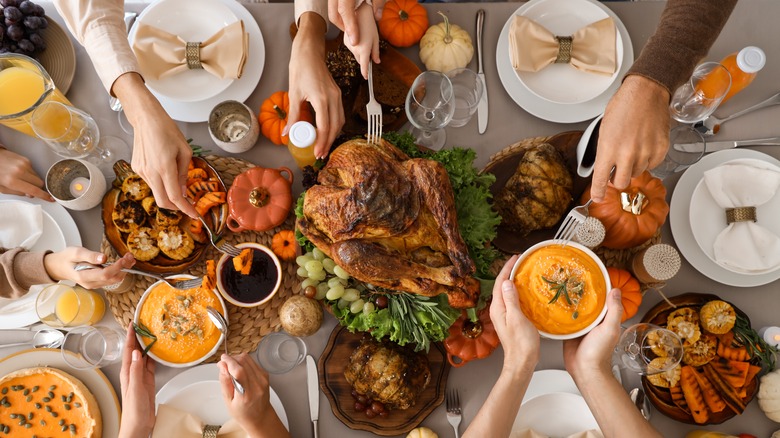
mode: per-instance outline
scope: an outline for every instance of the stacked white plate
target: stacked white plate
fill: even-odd
[[[620,85],[620,80],[634,61],[633,47],[625,26],[611,10],[599,2],[591,0],[532,0],[519,8],[507,21],[499,37],[496,53],[497,69],[504,88],[516,103],[532,115],[549,121],[561,123],[575,123],[590,119],[602,113],[610,99]],[[552,64],[537,72],[516,72],[512,66],[509,51],[509,29],[515,15],[522,15],[543,26],[555,35],[571,35],[584,26],[608,17],[613,19],[617,28],[616,40],[617,70],[611,77],[581,71],[568,64]]]
[[[176,35],[187,41],[205,41],[219,30],[241,19],[249,36],[248,55],[243,73],[240,79],[221,79],[203,70],[189,70],[179,74],[159,79],[146,78],[147,86],[158,99],[163,107],[173,119],[186,122],[206,122],[211,111],[218,103],[227,100],[245,101],[255,89],[261,77],[264,65],[265,51],[263,36],[256,21],[246,8],[235,0],[157,0],[146,8],[138,17],[134,26],[129,35],[130,44],[133,45],[139,23],[151,25]]]

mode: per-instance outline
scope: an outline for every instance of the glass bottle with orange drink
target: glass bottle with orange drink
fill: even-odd
[[[730,74],[731,84],[729,90],[721,101],[721,105],[733,96],[744,89],[754,80],[758,73],[764,66],[766,62],[766,57],[764,52],[760,48],[753,46],[748,46],[738,52],[732,53],[719,62]],[[723,73],[716,71],[705,77],[698,85],[699,90],[706,96],[710,97],[727,79]]]
[[[299,121],[292,125],[288,134],[289,138],[288,145],[288,149],[299,167],[302,169],[307,166],[313,165],[316,160],[314,153],[314,145],[316,141],[316,129],[311,123],[304,121]]]

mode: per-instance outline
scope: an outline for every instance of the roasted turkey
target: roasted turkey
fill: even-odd
[[[452,188],[446,171],[440,163],[425,159],[411,159],[390,143],[370,144],[365,139],[355,139],[343,144],[332,153],[326,166],[318,174],[318,184],[306,191],[302,217],[297,220],[297,228],[315,245],[355,278],[375,286],[429,296],[447,293],[450,306],[458,308],[474,307],[479,294],[479,282],[470,275],[476,270],[458,228]]]
[[[416,353],[407,347],[402,347],[392,342],[380,343],[372,338],[366,337],[362,341],[359,347],[351,355],[349,364],[345,371],[346,380],[357,392],[382,403],[387,407],[393,409],[407,409],[415,404],[419,396],[430,382],[431,374],[428,360],[424,353]]]

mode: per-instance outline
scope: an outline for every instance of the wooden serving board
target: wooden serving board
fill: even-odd
[[[642,384],[651,403],[663,414],[675,420],[685,423],[699,425],[719,424],[738,415],[728,408],[720,412],[710,414],[710,420],[703,424],[699,424],[694,421],[692,416],[675,405],[668,390],[651,384],[646,377],[642,377]],[[678,307],[674,308],[665,301],[662,301],[647,312],[640,321],[666,327],[668,315],[674,310],[685,307],[699,308],[707,302],[714,300],[723,300],[716,295],[695,293],[685,293],[668,299]],[[746,384],[747,397],[743,400],[747,406],[757,393],[759,380],[757,375],[752,381]],[[736,313],[750,321],[747,315],[733,304],[729,303],[735,309]]]
[[[583,178],[577,175],[577,166],[576,151],[577,145],[582,135],[582,131],[570,131],[557,134],[551,137],[540,137],[533,139],[525,139],[511,145],[492,157],[490,162],[481,172],[486,173],[491,173],[496,176],[496,180],[490,188],[490,192],[495,197],[504,187],[508,181],[514,174],[520,161],[524,157],[526,151],[543,143],[547,143],[553,146],[562,156],[566,166],[573,178],[572,200],[569,209],[577,205],[582,194],[590,183],[591,177]],[[520,235],[501,224],[497,227],[497,235],[492,243],[501,250],[508,253],[521,253],[529,247],[539,242],[553,238],[560,224],[565,216],[564,214],[555,226],[547,229],[534,231],[525,236]]]
[[[347,426],[352,429],[368,431],[381,436],[393,436],[406,433],[418,426],[431,412],[443,402],[449,368],[446,359],[446,352],[440,343],[433,344],[428,354],[431,377],[430,383],[420,396],[415,405],[405,410],[391,410],[388,416],[369,418],[362,412],[355,412],[354,407],[355,401],[351,394],[353,388],[346,380],[344,373],[351,355],[359,345],[362,337],[370,335],[350,333],[344,326],[336,326],[333,331],[318,363],[319,380],[321,388],[329,400],[334,415]]]

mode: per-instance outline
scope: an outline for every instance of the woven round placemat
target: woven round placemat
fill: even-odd
[[[281,306],[290,296],[301,293],[300,282],[296,274],[297,266],[294,262],[280,261],[282,266],[282,283],[276,295],[268,302],[260,306],[248,308],[238,307],[226,302],[229,324],[228,350],[233,354],[253,351],[264,336],[281,328],[278,311]],[[136,276],[136,282],[132,289],[124,293],[105,293],[114,318],[125,328],[132,320],[136,305],[145,291],[156,280],[146,277]],[[231,232],[227,227],[222,236],[232,244],[244,242],[257,242],[270,248],[273,235],[281,230],[293,230],[295,219],[293,210],[283,224],[271,230],[263,232],[246,231],[239,234]],[[232,157],[207,156],[206,158],[219,173],[228,188],[237,175],[250,168],[255,167],[252,163]],[[218,260],[222,254],[210,246],[202,258],[185,273],[200,277],[205,274],[205,260]],[[104,235],[100,249],[111,260],[115,260],[118,256]],[[222,349],[205,361],[216,362]]]

